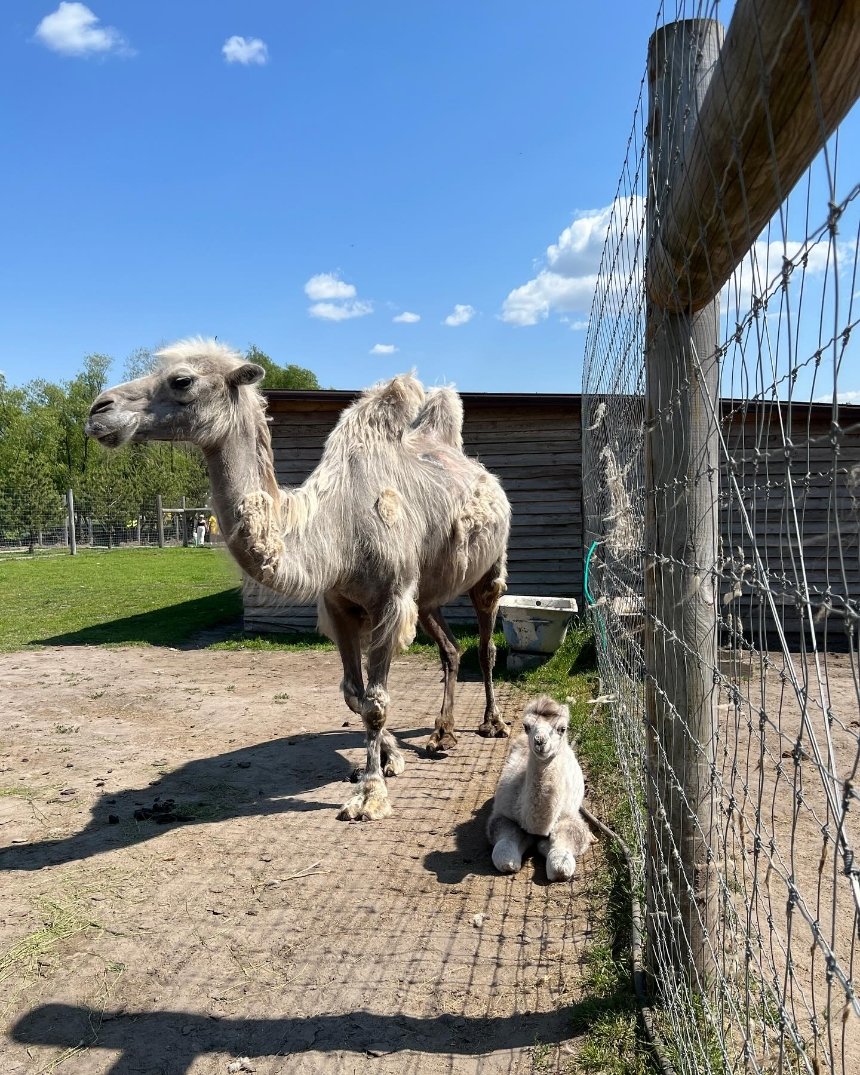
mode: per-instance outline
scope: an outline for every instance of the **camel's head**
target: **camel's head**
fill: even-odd
[[[265,371],[260,365],[245,361],[240,354],[213,340],[196,338],[178,342],[158,352],[159,366],[152,374],[105,390],[93,403],[86,426],[86,433],[108,447],[116,448],[130,441],[181,440],[208,447],[219,441],[234,422],[244,403],[261,410],[262,402],[254,386],[263,378]]]
[[[557,703],[547,696],[541,696],[528,702],[523,714],[522,723],[523,731],[528,735],[529,747],[532,755],[541,761],[550,761],[567,741],[566,735],[570,718],[569,707]]]

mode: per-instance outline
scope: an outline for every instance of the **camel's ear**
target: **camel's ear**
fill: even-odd
[[[230,372],[227,376],[227,380],[228,384],[235,386],[249,385],[259,383],[264,377],[266,372],[264,368],[256,363],[246,362]]]

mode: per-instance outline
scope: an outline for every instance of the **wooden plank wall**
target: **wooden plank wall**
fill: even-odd
[[[550,397],[542,404],[538,396],[520,404],[494,401],[492,396],[471,397],[464,395],[464,444],[468,454],[475,456],[499,477],[512,504],[513,514],[509,556],[508,593],[523,595],[573,596],[581,603],[582,575],[581,443],[579,398]],[[344,400],[287,400],[271,398],[270,407],[276,474],[281,485],[299,485],[319,461],[327,434],[336,421]],[[245,631],[313,630],[316,620],[316,608],[288,605],[258,584],[244,583]],[[466,622],[474,619],[468,600],[462,600],[446,609],[450,622]]]

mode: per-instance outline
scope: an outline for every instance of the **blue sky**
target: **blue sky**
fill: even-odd
[[[48,0],[3,0],[0,42],[4,143],[0,191],[3,249],[0,271],[0,368],[11,382],[71,377],[89,351],[113,355],[118,376],[129,352],[191,334],[216,335],[242,349],[253,342],[279,362],[309,366],[327,387],[356,387],[413,366],[428,384],[445,380],[471,391],[577,391],[595,268],[635,108],[658,4],[626,0],[611,7],[546,0],[530,5],[494,0],[304,4],[259,0],[93,0],[85,6]],[[557,302],[530,283],[567,241],[575,282]]]

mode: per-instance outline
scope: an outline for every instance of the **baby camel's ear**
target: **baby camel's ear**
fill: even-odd
[[[249,385],[258,383],[263,380],[266,370],[258,364],[251,362],[246,362],[230,372],[227,376],[227,380],[228,384],[235,386]]]

